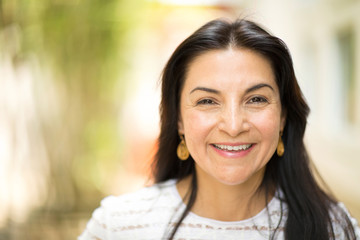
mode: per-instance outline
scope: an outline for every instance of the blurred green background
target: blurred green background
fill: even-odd
[[[360,20],[357,13],[360,8],[359,1],[321,0],[232,1],[120,0],[0,0],[0,240],[45,239],[75,239],[83,230],[86,223],[102,198],[110,194],[120,194],[151,183],[150,166],[155,149],[158,130],[159,77],[163,66],[173,50],[190,33],[209,20],[220,17],[234,18],[246,17],[262,23],[285,41],[292,52],[299,80],[312,109],[306,141],[315,164],[338,198],[345,203],[356,217],[360,216],[359,164],[360,138],[360,73]]]
[[[96,0],[57,1],[49,0],[30,1],[26,0],[2,0],[0,4],[0,27],[1,101],[2,152],[0,156],[1,180],[6,185],[0,191],[1,202],[0,213],[0,239],[73,239],[78,235],[82,218],[89,218],[89,211],[97,206],[104,195],[104,187],[113,175],[122,158],[123,136],[118,133],[118,113],[124,99],[124,92],[129,81],[124,80],[130,63],[129,58],[131,51],[130,32],[139,25],[142,8],[142,1]]]

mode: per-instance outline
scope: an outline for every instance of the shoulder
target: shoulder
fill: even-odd
[[[330,211],[330,217],[332,221],[333,225],[332,223],[333,230],[335,234],[336,239],[346,239],[346,233],[344,232],[348,232],[352,227],[354,231],[356,236],[356,239],[360,239],[360,229],[358,223],[356,219],[352,217],[345,205],[341,202],[338,203],[333,205]]]
[[[142,189],[132,192],[117,196],[109,196],[105,198],[101,201],[101,207],[111,211],[120,211],[124,210],[127,211],[132,208],[130,206],[145,208],[152,205],[156,201],[161,201],[166,200],[173,195],[173,189],[175,186],[176,180],[168,180],[168,181],[152,185],[152,186],[142,188]]]
[[[155,229],[161,237],[162,231],[165,226],[181,200],[174,194],[176,181],[174,180],[168,180],[168,181],[143,188],[134,192],[129,193],[118,196],[111,196],[104,198],[101,202],[100,207],[93,212],[92,217],[88,223],[84,232],[78,239],[90,239],[95,236],[98,239],[125,239],[145,236]],[[153,235],[156,240],[156,231]]]

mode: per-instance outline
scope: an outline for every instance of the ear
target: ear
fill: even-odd
[[[178,124],[178,132],[179,134],[184,135],[184,128],[182,119],[181,115],[179,115]]]

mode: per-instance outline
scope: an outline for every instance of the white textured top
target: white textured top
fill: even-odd
[[[168,234],[181,215],[186,207],[176,189],[175,180],[168,180],[166,182],[147,187],[135,192],[116,197],[112,196],[106,198],[101,202],[101,206],[95,210],[91,219],[88,223],[85,230],[78,240],[99,240],[142,239],[151,240],[168,239]],[[241,221],[227,222],[219,221],[202,217],[190,212],[183,221],[175,235],[174,239],[179,240],[242,239],[250,240],[269,239],[270,235],[279,224],[279,226],[274,239],[284,239],[283,232],[287,214],[287,207],[276,196],[269,202],[268,206],[255,216],[249,219]],[[336,239],[344,239],[343,233],[339,226],[335,226]],[[350,218],[356,230],[357,235],[360,240],[360,230],[355,219]],[[281,219],[281,208],[283,209],[283,215]]]

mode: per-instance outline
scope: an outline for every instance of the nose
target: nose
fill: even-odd
[[[247,119],[247,115],[243,108],[237,104],[232,104],[232,105],[225,107],[221,113],[220,120],[218,126],[218,127],[221,131],[225,132],[230,136],[235,137],[239,135],[241,133],[249,130],[250,126],[250,125]]]

